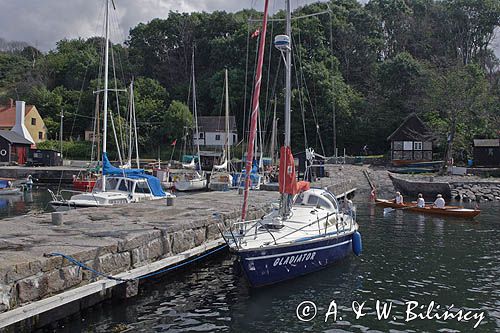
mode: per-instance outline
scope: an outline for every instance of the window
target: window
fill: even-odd
[[[204,138],[204,134],[205,133],[201,132],[199,134],[199,139],[203,139]]]
[[[215,134],[215,139],[216,141],[220,141],[220,136],[218,133],[216,136]]]
[[[31,125],[34,125],[35,127],[36,123],[36,118],[31,118]]]
[[[330,207],[330,205],[328,201],[322,198],[319,198],[318,202],[318,206],[321,207],[329,209]]]
[[[142,193],[149,194],[150,192],[149,186],[148,186],[147,182],[137,182],[136,185],[135,192],[138,193]]]
[[[118,190],[127,192],[131,192],[133,184],[131,181],[127,181],[124,179],[122,179],[118,188]]]
[[[43,132],[38,132],[38,137],[41,141],[43,138]]]
[[[310,205],[316,205],[318,202],[319,197],[314,195],[310,195],[308,199],[308,200],[307,204]]]
[[[404,141],[403,144],[403,150],[408,151],[414,150],[413,149],[413,141]]]
[[[422,150],[422,142],[420,141],[415,141],[413,147],[414,145],[414,150]]]

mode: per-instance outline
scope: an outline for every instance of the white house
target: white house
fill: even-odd
[[[213,147],[224,146],[226,142],[225,120],[225,116],[207,116],[203,117],[198,117],[199,136],[198,138],[194,137],[193,140],[194,145],[198,144],[201,146]],[[229,145],[235,145],[238,141],[237,129],[236,125],[236,121],[234,116],[229,116]]]

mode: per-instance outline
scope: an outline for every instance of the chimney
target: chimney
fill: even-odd
[[[25,102],[23,101],[16,101],[16,122],[14,126],[11,130],[12,131],[17,133],[26,139],[34,144],[35,143],[33,139],[25,126],[24,122],[25,114]]]

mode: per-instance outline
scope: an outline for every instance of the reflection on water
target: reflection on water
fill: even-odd
[[[358,217],[363,238],[364,252],[360,258],[352,256],[322,271],[264,289],[250,290],[229,253],[223,254],[181,272],[177,272],[141,287],[140,296],[130,300],[98,305],[56,325],[56,332],[104,332],[125,330],[131,332],[225,331],[230,332],[363,332],[367,331],[394,332],[418,331],[471,332],[475,321],[467,322],[436,320],[416,320],[405,322],[405,302],[413,300],[427,306],[432,300],[443,307],[454,305],[454,309],[484,311],[485,317],[477,332],[492,332],[500,330],[500,249],[497,244],[500,237],[500,204],[491,203],[482,205],[483,213],[473,221],[434,217],[398,211],[384,216],[381,209],[363,202],[358,207]],[[297,305],[306,300],[314,301],[317,306],[318,316],[310,322],[300,322],[296,316]],[[375,314],[376,300],[393,303],[391,315],[387,320],[378,320]],[[336,301],[341,319],[325,321],[325,314],[332,299]],[[366,315],[357,319],[351,307],[352,301],[365,302]]]
[[[32,214],[53,211],[48,203],[51,199],[50,195],[47,190],[47,188],[39,187],[35,187],[32,191],[24,192],[12,195],[0,195],[0,219],[15,216],[28,214]]]

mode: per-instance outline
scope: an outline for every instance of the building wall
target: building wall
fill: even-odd
[[[43,120],[35,106],[29,106],[32,108],[28,114],[28,106],[26,109],[27,113],[24,120],[25,126],[35,142],[35,143],[42,142],[47,140],[47,129]],[[14,125],[12,126],[4,127],[0,127],[0,130],[11,130]],[[41,138],[39,137],[41,132]]]
[[[193,142],[196,146],[197,142],[201,146],[224,146],[226,141],[226,132],[200,132],[199,140],[194,139]],[[236,133],[229,133],[229,144],[232,146],[238,142],[238,138]]]
[[[432,161],[432,142],[428,141],[412,141],[408,140],[404,141],[391,141],[391,160],[417,160]]]
[[[43,120],[35,106],[33,106],[29,113],[26,114],[24,122],[27,129],[35,142],[36,143],[42,142],[47,140],[47,129]]]

